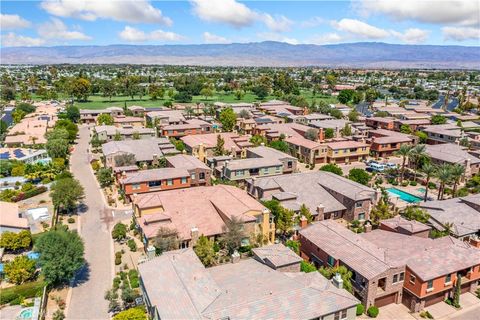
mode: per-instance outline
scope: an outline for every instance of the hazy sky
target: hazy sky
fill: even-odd
[[[294,44],[308,43],[319,44],[368,41],[408,44],[421,44],[480,45],[480,0],[367,0],[345,1],[252,1],[216,0],[166,1],[131,0],[101,0],[89,1],[75,0],[33,1],[1,1],[1,46],[103,45],[112,44],[170,44],[253,42],[271,40],[288,42]]]

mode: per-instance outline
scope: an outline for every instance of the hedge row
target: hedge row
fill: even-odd
[[[0,305],[7,304],[21,296],[24,298],[31,298],[37,296],[41,296],[43,292],[43,289],[46,284],[43,280],[39,280],[32,282],[28,282],[20,285],[0,290]]]
[[[47,187],[43,186],[42,186],[23,192],[21,192],[17,195],[11,198],[13,199],[10,199],[14,202],[16,202],[33,197],[47,191]]]

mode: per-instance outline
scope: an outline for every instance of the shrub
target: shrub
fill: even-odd
[[[400,184],[405,187],[408,186],[409,182],[408,181],[404,181]]]
[[[378,316],[379,312],[379,311],[378,307],[375,306],[371,306],[367,309],[367,313],[369,317],[376,318]]]
[[[421,311],[419,315],[420,315],[421,318],[426,318],[431,319],[435,318],[428,312],[430,311],[424,310],[422,311]]]
[[[138,271],[137,271],[133,269],[128,272],[128,276],[130,283],[131,288],[134,289],[139,287],[139,280]]]
[[[130,251],[135,252],[137,251],[137,247],[136,243],[133,239],[129,239],[127,242],[127,244],[130,249]]]
[[[120,265],[122,262],[121,256],[119,257],[115,257],[115,265]]]
[[[410,186],[417,186],[417,182],[415,181],[411,181],[409,182]]]
[[[364,305],[360,303],[361,304],[357,304],[356,309],[356,315],[359,316],[363,314],[365,309]]]
[[[73,217],[69,217],[67,220],[67,222],[71,224],[74,223],[75,223],[75,219]]]
[[[126,236],[127,230],[127,226],[121,223],[116,223],[112,231],[112,238],[118,241],[119,240],[124,239]]]
[[[305,261],[301,261],[301,271],[307,273],[317,271],[317,269],[314,265],[309,263]]]
[[[25,298],[30,298],[41,295],[45,284],[43,280],[39,280],[34,282],[28,282],[21,285],[16,286],[7,288],[0,290],[0,305],[7,304],[21,296]]]
[[[430,189],[436,189],[436,184],[432,182],[429,182],[428,187]]]

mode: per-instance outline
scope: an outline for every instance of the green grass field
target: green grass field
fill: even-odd
[[[147,95],[142,98],[137,97],[133,98],[125,96],[116,96],[112,97],[111,102],[108,97],[104,97],[100,95],[91,95],[87,102],[75,102],[75,105],[82,109],[104,109],[113,106],[124,107],[124,105],[130,106],[135,105],[142,106],[146,108],[161,107],[168,97],[164,97],[164,99],[153,100]],[[233,93],[228,94],[218,94],[207,99],[203,96],[194,96],[191,103],[212,103],[216,102],[233,103],[246,102],[248,103],[260,101],[257,96],[251,93],[246,93],[241,100],[237,100]],[[338,103],[337,98],[332,96],[318,95],[314,98],[311,91],[303,90],[301,92],[310,105],[313,99],[317,101],[323,100],[327,103]],[[273,96],[267,96],[264,101],[272,100],[277,98]],[[34,94],[33,93],[32,99],[37,101],[42,99]],[[69,98],[62,95],[59,95],[58,99],[60,100]]]

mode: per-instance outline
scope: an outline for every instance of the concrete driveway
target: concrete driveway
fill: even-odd
[[[379,314],[377,318],[375,319],[386,320],[414,320],[415,318],[409,311],[409,310],[405,305],[400,303],[401,304],[390,304],[386,306],[379,308]]]
[[[80,215],[79,231],[85,243],[85,257],[87,264],[78,274],[72,285],[71,297],[67,299],[67,319],[108,319],[108,303],[104,298],[105,291],[111,288],[114,270],[113,259],[113,244],[110,234],[110,229],[113,223],[112,211],[107,209],[99,186],[89,164],[87,150],[89,142],[89,128],[84,126],[80,128],[77,144],[71,158],[71,171],[85,189],[85,197]]]

